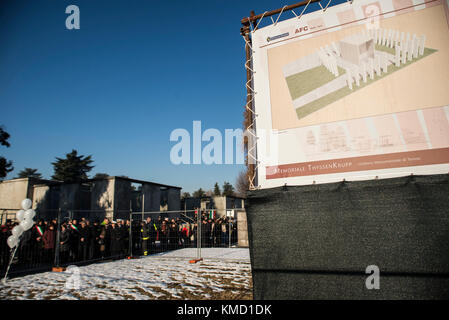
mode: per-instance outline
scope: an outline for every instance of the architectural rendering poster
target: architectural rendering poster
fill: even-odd
[[[262,188],[274,186],[332,182],[342,180],[357,180],[392,177],[410,174],[448,173],[449,169],[449,33],[446,1],[432,0],[363,0],[343,4],[290,19],[256,30],[253,35],[253,50],[256,126],[259,139],[257,147],[259,184]]]

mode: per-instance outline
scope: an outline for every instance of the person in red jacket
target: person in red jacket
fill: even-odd
[[[43,240],[44,254],[44,261],[48,263],[53,261],[54,255],[55,244],[56,234],[55,229],[53,224],[50,224],[48,229],[44,232],[42,240]]]

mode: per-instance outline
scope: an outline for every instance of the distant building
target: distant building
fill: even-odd
[[[215,211],[215,218],[231,217],[237,221],[238,234],[238,247],[248,247],[248,240],[247,221],[245,205],[245,198],[234,196],[204,196],[206,197],[197,198],[189,197],[181,200],[181,210],[192,210],[199,209],[206,212]]]
[[[162,210],[180,210],[180,187],[121,177],[112,176],[107,178],[86,180],[81,183],[65,183],[57,181],[29,178],[7,180],[0,182],[0,212],[14,213],[18,210],[23,199],[28,198],[33,201],[33,207],[42,218],[55,216],[55,212],[60,209],[64,211],[90,211],[92,216],[99,218],[128,218],[130,210],[137,211],[153,212]]]
[[[193,210],[199,208],[204,211],[205,210],[215,210],[217,218],[224,217],[230,217],[237,218],[237,211],[245,211],[245,198],[240,197],[236,196],[206,196],[199,198],[189,197],[181,200],[181,210]]]

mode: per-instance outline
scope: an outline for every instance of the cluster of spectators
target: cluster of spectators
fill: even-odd
[[[105,218],[103,222],[96,221],[92,222],[84,218],[79,221],[75,219],[64,222],[60,225],[59,240],[59,247],[58,245],[57,233],[58,225],[56,219],[47,221],[40,220],[30,229],[24,232],[21,236],[16,255],[17,263],[23,264],[31,266],[51,264],[56,262],[55,256],[56,250],[58,247],[59,263],[62,264],[108,258],[109,257],[120,258],[126,255],[129,250],[127,244],[129,241],[129,221],[111,221]],[[10,249],[6,244],[6,240],[11,234],[11,230],[18,223],[12,223],[9,219],[6,224],[1,226],[0,239],[0,260],[2,268],[9,263]]]
[[[134,232],[133,238],[142,240],[132,245],[136,248],[133,252],[139,252],[143,255],[169,250],[174,250],[186,247],[197,247],[198,243],[198,222],[196,214],[190,221],[179,219],[181,218],[163,219],[160,217],[154,221],[149,217],[145,220],[140,222],[139,228],[133,228]],[[203,212],[200,219],[201,247],[226,247],[233,243],[237,242],[237,225],[233,218],[215,218],[209,217]]]
[[[142,221],[133,221],[132,226],[129,220],[113,220],[105,219],[101,222],[97,220],[92,222],[84,218],[79,220],[73,219],[61,223],[59,233],[59,245],[57,232],[58,226],[56,219],[47,221],[39,220],[33,227],[22,234],[18,247],[14,263],[31,267],[42,265],[52,265],[58,261],[60,265],[100,259],[119,259],[129,255],[146,255],[188,247],[198,247],[198,219],[196,215],[190,219],[172,218],[173,219],[159,217],[154,220],[149,217]],[[233,218],[211,218],[204,211],[201,215],[201,247],[226,247],[233,243],[237,242],[237,226]],[[9,262],[11,249],[7,246],[7,239],[11,234],[11,229],[18,224],[8,220],[6,224],[0,227],[0,271],[4,270]]]

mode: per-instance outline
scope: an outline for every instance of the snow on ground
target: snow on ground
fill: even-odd
[[[88,266],[78,267],[79,274],[70,267],[65,273],[49,272],[25,276],[8,280],[5,284],[0,284],[0,299],[140,299],[209,299],[213,300],[230,299],[252,299],[252,287],[251,270],[248,249],[238,248],[206,248],[201,250],[201,255],[204,260],[195,264],[188,263],[190,259],[197,257],[197,249],[184,249],[134,260],[122,260],[93,264]]]

